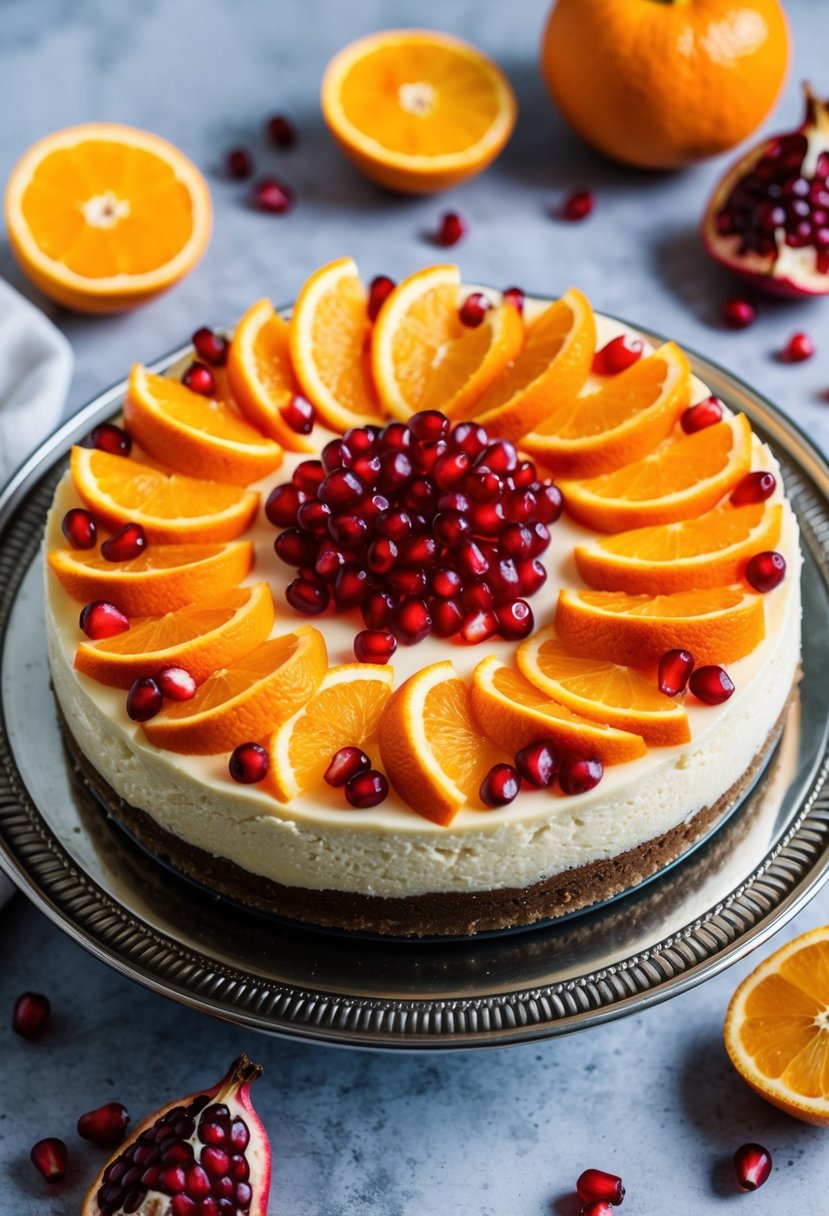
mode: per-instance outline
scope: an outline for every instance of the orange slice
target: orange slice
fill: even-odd
[[[327,652],[322,634],[312,626],[302,626],[295,631],[266,641],[227,668],[215,671],[200,687],[191,700],[168,704],[161,713],[144,724],[145,735],[154,746],[184,754],[212,754],[230,751],[242,742],[263,739],[280,723],[290,717],[314,695],[327,669]]]
[[[559,480],[566,511],[579,523],[600,532],[613,532],[694,518],[715,506],[749,470],[751,453],[751,428],[744,415],[737,415],[690,435],[672,435],[645,457],[618,470],[581,481]]]
[[[382,715],[379,732],[380,750],[386,773],[398,793],[418,814],[443,826],[449,825],[460,808],[468,801],[480,808],[479,788],[492,764],[510,759],[486,738],[474,719],[469,688],[455,673],[450,661],[446,660],[424,668],[412,676],[392,695]]]
[[[539,425],[550,413],[568,405],[584,386],[590,370],[596,342],[595,321],[591,306],[585,296],[572,287],[528,326],[522,351],[469,410],[466,402],[452,403],[447,411],[452,418],[472,416],[485,427],[491,435],[516,441]]]
[[[342,258],[318,269],[304,284],[293,308],[290,331],[290,351],[295,373],[305,396],[313,403],[322,421],[334,430],[342,432],[351,427],[379,422],[380,409],[371,377],[368,347],[370,328],[367,312],[367,293],[352,259]]]
[[[273,599],[267,582],[252,586],[237,588],[211,600],[169,612],[162,616],[133,619],[127,631],[98,642],[83,641],[77,646],[74,667],[97,682],[127,689],[137,677],[152,675],[169,665],[184,667],[199,684],[216,670],[229,665],[266,640],[273,625],[274,615]]]
[[[212,479],[232,485],[246,485],[265,477],[282,464],[283,448],[243,420],[228,402],[208,398],[193,391],[177,380],[149,372],[140,365],[134,365],[131,371],[124,407],[124,417],[127,428],[145,451],[152,457],[189,476]]]
[[[400,283],[385,300],[372,335],[372,374],[385,411],[404,421],[417,410],[435,407],[450,416],[462,414],[480,397],[522,347],[524,326],[516,308],[507,304],[488,310],[481,325],[471,328],[462,324],[458,312],[463,296],[459,269],[452,265],[438,265],[422,269]]]
[[[572,477],[590,476],[615,470],[646,455],[667,436],[691,400],[691,368],[686,356],[674,343],[668,342],[651,355],[604,382],[599,390],[552,409],[537,429],[522,440],[522,448],[555,473]]]
[[[277,313],[269,300],[263,298],[249,308],[237,325],[229,348],[226,371],[232,397],[252,425],[288,450],[309,453],[316,451],[318,446],[309,435],[300,434],[287,424],[281,411],[299,394],[299,386],[293,372],[290,354],[290,325]]]
[[[150,542],[219,541],[234,539],[248,527],[256,515],[260,496],[255,492],[209,480],[196,479],[101,451],[76,446],[72,448],[70,467],[75,488],[84,503],[102,523],[114,529],[129,521],[142,524]]]
[[[552,626],[533,635],[519,646],[516,657],[519,668],[528,681],[547,696],[588,719],[639,735],[650,745],[674,745],[689,742],[690,734],[686,712],[682,703],[661,694],[654,678],[648,678],[630,667],[578,653],[558,638]]]
[[[560,590],[555,619],[556,632],[563,643],[591,657],[624,664],[641,666],[657,662],[671,648],[689,649],[698,665],[730,663],[752,652],[765,637],[765,618],[762,598],[740,585],[677,592],[665,595],[633,595],[621,592]]]
[[[321,94],[323,113],[332,134],[347,156],[371,179],[391,189],[411,193],[429,193],[451,187],[484,169],[502,149],[514,127],[517,109],[514,94],[506,78],[491,60],[468,44],[441,32],[403,29],[376,33],[346,46],[330,63],[323,78]]]
[[[213,597],[235,586],[245,578],[253,566],[254,548],[250,541],[233,541],[225,544],[149,545],[136,558],[120,563],[109,562],[97,552],[58,548],[48,553],[48,563],[69,595],[84,604],[100,599],[111,600],[129,616],[158,616],[184,607],[200,599]]]
[[[297,715],[283,723],[271,736],[268,745],[270,761],[268,780],[277,798],[284,802],[320,785],[331,758],[340,748],[351,745],[367,749],[376,739],[381,714],[390,696],[394,678],[394,669],[389,665],[350,663],[330,668],[315,694]]]
[[[564,705],[551,700],[523,677],[491,655],[480,662],[474,670],[471,689],[471,703],[475,718],[488,736],[513,755],[529,744],[541,739],[552,739],[563,751],[600,759],[605,766],[630,761],[646,753],[646,746],[641,736],[592,721],[573,712]]]
[[[821,926],[792,940],[763,962],[740,984],[730,1003],[724,1027],[725,1045],[732,1063],[746,1082],[761,1096],[795,1118],[821,1126],[829,1126],[829,927]]]
[[[671,593],[685,589],[713,587],[735,582],[742,575],[747,559],[756,553],[775,548],[782,533],[783,505],[762,503],[738,507],[726,503],[694,519],[636,529],[596,540],[590,544],[575,546],[574,557],[580,576],[592,588],[654,595]]]
[[[35,143],[14,167],[6,188],[5,215],[12,249],[23,270],[42,291],[61,304],[87,312],[116,312],[141,304],[174,284],[195,265],[206,249],[211,230],[212,208],[207,183],[191,161],[170,143],[150,133],[117,124],[93,123],[56,132]]]

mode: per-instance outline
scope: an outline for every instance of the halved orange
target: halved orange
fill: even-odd
[[[226,371],[232,397],[250,423],[288,450],[310,453],[318,449],[311,436],[300,434],[287,424],[282,412],[300,392],[291,362],[290,349],[290,325],[277,313],[269,300],[262,299],[252,305],[237,324],[229,347]]]
[[[829,1126],[829,926],[821,926],[793,939],[755,968],[736,990],[729,1006],[724,1029],[725,1045],[734,1068],[759,1095],[797,1119],[823,1127]]]
[[[560,299],[552,304],[528,326],[522,350],[492,384],[484,395],[473,401],[471,408],[463,399],[450,404],[448,411],[451,417],[473,417],[493,435],[516,442],[535,428],[549,415],[572,402],[584,385],[590,370],[596,342],[595,318],[588,300],[580,291],[572,287]]]
[[[228,666],[266,640],[274,622],[273,598],[267,582],[251,586],[240,587],[208,600],[155,617],[140,617],[132,620],[127,631],[97,642],[83,641],[77,647],[74,664],[76,669],[98,682],[120,688],[128,688],[137,677],[154,675],[165,666],[183,666],[199,684],[218,669]]]
[[[394,692],[383,712],[379,730],[380,751],[386,773],[398,794],[420,815],[443,826],[448,826],[465,802],[481,808],[479,793],[481,783],[493,764],[511,759],[486,737],[474,719],[469,688],[456,674],[450,661],[444,660],[421,669]]]
[[[230,751],[242,742],[264,739],[280,723],[291,716],[314,695],[327,669],[327,651],[322,634],[312,626],[301,626],[296,631],[267,640],[227,668],[215,671],[200,687],[191,700],[168,704],[156,717],[143,724],[148,740],[156,746],[181,754],[212,754]]]
[[[174,146],[155,135],[131,127],[108,123],[92,123],[55,132],[34,144],[14,167],[6,188],[5,213],[11,247],[24,272],[47,295],[66,306],[88,312],[116,312],[141,304],[174,284],[195,265],[206,249],[212,225],[212,208],[208,187],[197,167]]]
[[[267,742],[270,760],[268,782],[279,800],[287,802],[304,791],[316,788],[322,783],[324,773],[334,754],[342,747],[355,746],[366,749],[375,742],[381,714],[391,694],[395,671],[391,665],[349,663],[329,668],[315,694],[299,712],[276,729]]]
[[[687,357],[674,342],[669,342],[618,375],[607,379],[598,390],[552,409],[536,430],[522,439],[522,448],[554,473],[572,477],[590,476],[615,470],[648,454],[667,436],[691,400],[691,370]]]
[[[643,458],[612,472],[579,481],[562,479],[558,483],[563,494],[567,512],[579,523],[600,532],[613,532],[694,518],[715,506],[749,470],[751,455],[751,429],[745,415],[737,415],[690,435],[675,432]]]
[[[697,664],[719,664],[733,662],[752,652],[766,635],[763,599],[742,584],[657,595],[637,595],[620,591],[560,590],[555,618],[556,633],[563,643],[584,654],[622,664],[642,666],[657,662],[671,648],[690,650]]]
[[[517,309],[507,303],[488,310],[478,327],[465,326],[458,315],[462,299],[460,271],[454,265],[437,265],[420,270],[401,282],[385,300],[372,335],[372,373],[384,410],[403,421],[419,409],[434,408],[452,416],[461,415],[477,401],[519,351],[523,342],[524,324]]]
[[[487,735],[511,754],[540,739],[551,739],[565,752],[599,758],[604,765],[624,763],[645,754],[647,749],[641,736],[601,724],[581,716],[542,693],[520,674],[490,655],[478,664],[473,673],[471,688],[471,704],[476,719]]]
[[[690,740],[690,732],[684,704],[659,692],[655,677],[650,678],[631,667],[581,654],[558,638],[554,627],[549,627],[531,636],[518,647],[516,658],[519,668],[528,681],[547,696],[588,719],[639,735],[650,745],[682,745]]]
[[[135,558],[119,563],[108,561],[95,550],[53,549],[48,553],[48,563],[69,595],[80,602],[88,603],[98,599],[110,600],[129,616],[156,616],[182,608],[198,600],[218,595],[240,583],[252,569],[254,558],[254,547],[250,541],[233,541],[225,543],[181,545],[150,544]]]
[[[260,496],[252,491],[210,480],[195,479],[160,468],[98,450],[76,446],[72,448],[70,464],[74,487],[84,503],[102,523],[115,529],[130,521],[142,524],[150,542],[219,541],[234,539],[246,529],[256,516]]]
[[[442,32],[404,29],[376,33],[345,46],[328,65],[322,83],[321,97],[324,117],[333,135],[347,156],[370,178],[388,188],[404,192],[427,193],[448,188],[481,171],[494,159],[509,138],[516,119],[516,101],[508,81],[494,63],[474,47]]]
[[[212,479],[232,485],[248,485],[265,477],[282,464],[283,448],[245,421],[228,402],[199,395],[179,381],[170,377],[155,375],[137,363],[131,370],[124,406],[124,417],[127,428],[141,446],[152,458],[163,462],[178,472],[194,477]]]
[[[714,587],[732,583],[742,576],[747,559],[759,552],[773,549],[780,539],[784,509],[780,503],[760,503],[736,507],[727,502],[694,519],[636,529],[601,538],[574,548],[574,557],[580,576],[591,588],[658,595],[694,588]]]
[[[367,291],[351,258],[341,258],[320,268],[304,284],[294,304],[290,329],[290,352],[294,370],[304,394],[314,405],[321,420],[335,431],[342,432],[351,427],[379,422],[381,410],[371,377],[369,347],[371,328],[367,311]]]

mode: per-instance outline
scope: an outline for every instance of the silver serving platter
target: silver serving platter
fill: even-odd
[[[45,652],[40,548],[44,516],[71,444],[120,409],[125,381],[93,400],[40,447],[0,495],[0,864],[41,910],[94,955],[140,983],[189,1006],[261,1031],[332,1043],[391,1049],[444,1049],[494,1046],[555,1036],[628,1014],[683,991],[726,967],[768,938],[801,908],[829,876],[829,796],[827,792],[829,685],[829,465],[806,437],[771,405],[719,367],[696,355],[693,369],[732,409],[744,411],[779,459],[803,535],[804,668],[799,701],[790,709],[779,745],[761,778],[723,826],[700,847],[653,881],[617,900],[563,921],[507,934],[420,943],[382,940],[306,929],[253,913],[201,890],[147,855],[80,791],[58,730]],[[183,347],[152,366],[162,373],[191,352]]]

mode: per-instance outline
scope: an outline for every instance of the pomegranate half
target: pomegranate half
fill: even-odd
[[[140,1216],[266,1216],[270,1183],[271,1154],[267,1135],[250,1101],[250,1087],[263,1071],[242,1053],[222,1080],[213,1087],[165,1105],[141,1123],[101,1170],[86,1197],[81,1216],[117,1216],[136,1213]]]
[[[732,166],[716,188],[705,212],[702,234],[705,248],[716,260],[756,288],[772,294],[791,297],[829,294],[829,102],[820,99],[805,85],[806,115],[800,129],[763,140]]]

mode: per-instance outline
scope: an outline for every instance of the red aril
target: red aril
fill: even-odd
[[[387,590],[376,589],[370,592],[361,606],[361,612],[365,625],[370,629],[383,629],[391,620],[398,603],[397,597]]]
[[[605,1200],[597,1200],[590,1203],[583,1205],[580,1211],[580,1216],[613,1216],[613,1205],[609,1202]]]
[[[504,290],[502,299],[504,303],[507,303],[515,307],[518,312],[523,315],[525,300],[525,294],[521,288],[514,286]]]
[[[691,434],[713,425],[722,420],[724,413],[723,403],[716,396],[712,395],[686,409],[680,417],[680,423],[683,430],[686,434]]]
[[[285,115],[277,114],[268,119],[266,125],[266,132],[269,139],[274,146],[281,149],[286,149],[294,146],[297,140],[296,130],[290,120]]]
[[[161,710],[163,703],[163,696],[157,681],[151,677],[138,677],[131,684],[127,694],[126,703],[126,710],[128,715],[133,721],[142,722],[147,721],[153,717]]]
[[[536,557],[516,562],[520,590],[523,596],[531,596],[542,587],[547,578],[546,568]]]
[[[569,221],[580,221],[590,215],[594,208],[595,200],[591,190],[580,189],[572,192],[565,198],[559,210],[559,217]]]
[[[163,696],[175,701],[185,701],[190,699],[194,696],[197,689],[197,684],[191,673],[182,667],[170,665],[160,670],[155,677]]]
[[[627,333],[623,333],[610,341],[595,353],[592,365],[593,374],[602,376],[617,375],[641,359],[644,349],[643,341]]]
[[[559,770],[559,751],[553,740],[538,740],[522,748],[515,756],[516,766],[523,779],[534,787],[545,788],[551,784]]]
[[[350,745],[340,749],[333,755],[324,775],[324,780],[333,787],[343,786],[356,775],[370,770],[371,764],[369,757],[358,747]]]
[[[43,994],[31,992],[24,992],[16,999],[13,1008],[11,1025],[14,1032],[22,1037],[29,1039],[37,1037],[42,1030],[48,1019],[51,1006],[48,998]]]
[[[436,636],[443,638],[452,636],[458,632],[464,620],[464,611],[457,598],[431,600],[430,611],[433,622],[433,631]]]
[[[61,523],[61,530],[66,540],[72,548],[82,550],[94,548],[97,538],[97,529],[94,518],[87,510],[80,508],[71,508],[64,516]]]
[[[293,483],[283,483],[275,487],[270,493],[265,503],[264,511],[267,519],[274,527],[287,528],[296,525],[299,507],[308,499],[308,494]]]
[[[384,774],[376,770],[370,770],[359,773],[351,778],[345,785],[345,796],[350,805],[356,809],[368,809],[379,804],[387,797],[389,788],[387,779]]]
[[[522,599],[516,599],[509,602],[500,604],[495,608],[499,634],[507,640],[515,641],[527,638],[534,628],[534,618],[531,607]]]
[[[658,668],[658,688],[664,694],[671,697],[676,696],[685,689],[694,667],[694,659],[691,653],[682,649],[672,649],[665,653],[660,660]]]
[[[458,214],[453,212],[447,212],[442,215],[435,239],[437,244],[446,247],[451,247],[458,243],[466,233],[466,224]]]
[[[97,449],[115,455],[126,456],[130,455],[132,443],[131,438],[127,431],[117,425],[109,423],[103,423],[94,427],[92,431],[86,437],[80,441],[80,446]]]
[[[558,777],[560,785],[564,793],[568,795],[574,795],[586,792],[593,788],[601,781],[603,774],[603,764],[598,758],[586,758],[570,755],[566,755],[561,758]]]
[[[302,576],[290,582],[285,591],[286,599],[290,606],[300,613],[307,615],[316,615],[324,611],[330,603],[330,592],[324,583],[312,580]]]
[[[621,1178],[617,1176],[598,1169],[586,1169],[578,1178],[576,1184],[577,1194],[584,1204],[599,1201],[604,1201],[614,1205],[619,1205],[623,1202],[625,1191]]]
[[[325,470],[321,461],[317,460],[306,460],[299,463],[294,470],[291,477],[291,483],[310,497],[316,494],[319,486],[325,477]]]
[[[493,609],[480,609],[470,613],[465,617],[460,630],[460,639],[467,644],[476,644],[489,638],[498,630],[498,619]]]
[[[316,412],[314,406],[306,399],[299,395],[294,395],[288,403],[280,407],[279,411],[282,418],[290,429],[299,434],[305,435],[310,434],[313,429],[316,419]]]
[[[746,564],[745,577],[754,590],[760,593],[766,593],[777,587],[785,579],[786,569],[786,561],[781,553],[774,551],[764,551],[753,556]]]
[[[370,282],[367,307],[369,321],[375,321],[384,302],[394,289],[395,281],[384,275],[378,275]]]
[[[353,645],[355,657],[359,663],[386,664],[397,649],[397,643],[392,633],[387,630],[376,630],[368,629],[360,632],[355,636]]]
[[[774,492],[777,483],[774,474],[765,470],[748,473],[737,485],[730,496],[731,504],[738,506],[756,503],[767,500]]]
[[[95,641],[114,636],[129,629],[130,625],[127,617],[117,606],[110,602],[101,600],[89,603],[82,609],[79,619],[80,628],[91,640]]]
[[[488,299],[483,293],[476,292],[469,295],[460,306],[458,314],[462,324],[470,328],[474,328],[480,325],[491,305]]]
[[[205,325],[194,332],[191,339],[197,355],[201,361],[214,367],[224,366],[227,360],[229,345],[226,339]]]
[[[519,793],[521,786],[521,776],[514,766],[504,763],[498,763],[489,770],[481,784],[479,794],[482,802],[487,806],[492,808],[506,805],[512,802]]]
[[[399,641],[406,645],[415,645],[431,633],[432,619],[428,605],[424,599],[417,597],[412,597],[403,600],[393,616],[392,625],[392,630]]]
[[[234,148],[227,153],[225,161],[228,176],[237,180],[244,180],[250,177],[254,168],[252,156],[245,148]]]
[[[31,1160],[42,1176],[47,1182],[52,1184],[62,1181],[65,1175],[67,1165],[68,1155],[66,1144],[60,1139],[53,1137],[49,1137],[36,1142],[30,1152]]]
[[[689,683],[690,690],[697,699],[706,704],[719,704],[729,699],[735,690],[735,686],[728,675],[722,667],[715,665],[705,665],[695,669],[690,678]]]
[[[82,1139],[106,1147],[114,1147],[123,1141],[129,1121],[128,1110],[119,1102],[110,1102],[80,1116],[77,1122],[77,1130]]]
[[[123,526],[101,545],[101,554],[107,561],[114,562],[128,561],[137,557],[146,549],[147,541],[145,530],[139,523],[128,523]]]
[[[562,512],[564,504],[562,494],[558,487],[549,483],[543,483],[532,487],[537,505],[535,513],[538,520],[548,525],[557,521]]]
[[[756,320],[756,307],[749,301],[740,297],[732,297],[723,302],[721,309],[721,314],[723,322],[727,327],[736,330],[748,328]]]
[[[796,332],[791,337],[780,355],[781,362],[790,363],[799,363],[807,360],[815,354],[815,345],[811,338],[805,332]]]
[[[193,392],[206,397],[213,397],[216,391],[216,382],[212,372],[208,366],[197,360],[192,362],[182,375],[182,383]]]
[[[764,1184],[770,1175],[773,1164],[771,1155],[767,1149],[757,1143],[746,1143],[736,1150],[734,1157],[734,1166],[738,1182],[741,1188],[748,1191],[755,1190]]]
[[[273,214],[285,214],[293,208],[294,202],[294,196],[292,190],[285,184],[273,177],[265,177],[254,186],[251,196],[251,202],[256,209]]]
[[[269,766],[269,758],[266,749],[256,742],[250,741],[238,745],[231,754],[228,764],[228,771],[233,780],[241,784],[256,784],[263,780],[267,774]]]
[[[286,564],[298,567],[306,567],[314,563],[317,552],[317,541],[311,534],[299,528],[288,528],[280,533],[274,540],[274,551]]]

